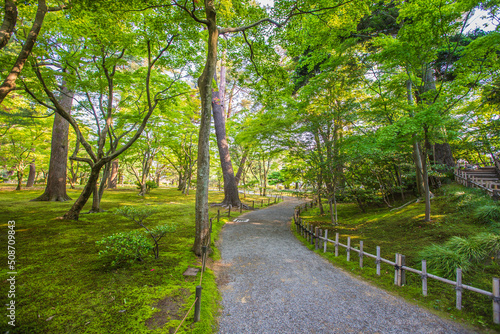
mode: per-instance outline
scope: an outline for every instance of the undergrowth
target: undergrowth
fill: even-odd
[[[381,257],[394,261],[395,253],[406,255],[406,265],[421,270],[421,258],[426,257],[428,272],[445,275],[454,280],[456,267],[460,267],[464,270],[463,283],[488,291],[492,291],[492,277],[500,277],[500,265],[497,257],[500,250],[500,238],[498,234],[500,223],[496,215],[499,205],[482,192],[475,189],[470,189],[454,184],[444,186],[437,191],[431,207],[431,222],[424,222],[424,203],[414,203],[398,210],[391,211],[386,208],[370,208],[367,213],[361,213],[355,204],[341,202],[338,206],[339,225],[333,226],[329,221],[328,205],[324,204],[325,214],[321,216],[317,207],[301,213],[302,220],[323,229],[328,229],[329,238],[334,239],[337,232],[340,236],[340,242],[345,244],[347,237],[351,236],[351,246],[359,248],[359,241],[364,240],[364,251],[375,255],[377,246],[381,246]],[[475,326],[485,331],[500,331],[500,325],[493,324],[491,298],[468,291],[463,292],[462,312],[455,309],[455,291],[452,286],[430,279],[428,281],[428,297],[422,295],[421,276],[407,272],[407,284],[403,287],[394,287],[394,268],[383,263],[381,277],[377,276],[375,261],[365,257],[363,269],[359,267],[357,254],[351,251],[351,261],[346,261],[346,250],[340,246],[339,256],[335,258],[333,245],[329,244],[327,253],[323,254],[322,250],[317,251],[337,265],[409,300],[439,313],[445,317]],[[306,240],[297,234],[298,239]]]
[[[7,245],[7,222],[12,219],[16,221],[16,327],[7,326],[5,319],[0,322],[0,332],[29,334],[44,333],[173,333],[194,301],[195,289],[200,277],[184,277],[183,272],[189,267],[201,267],[201,261],[191,252],[195,230],[194,192],[186,197],[174,189],[160,188],[143,197],[138,196],[134,188],[105,191],[101,204],[105,212],[81,215],[79,221],[67,221],[59,218],[71,207],[73,202],[29,202],[42,193],[43,189],[15,191],[5,187],[0,192],[0,245]],[[109,259],[98,256],[99,248],[96,242],[117,233],[143,232],[143,228],[129,219],[113,214],[116,208],[124,206],[143,207],[153,205],[158,213],[148,218],[148,227],[154,228],[168,223],[177,225],[175,232],[166,234],[160,241],[162,251],[157,259],[151,256],[139,261],[136,256],[111,266]],[[203,289],[200,322],[193,324],[193,311],[187,318],[179,333],[212,333],[216,328],[214,319],[217,313],[219,296],[214,274],[209,268],[203,275]],[[3,278],[0,283],[0,303],[4,305],[8,303],[7,295],[8,285],[7,254],[5,250],[0,271]],[[218,221],[214,220],[212,241],[216,240],[221,227],[228,220],[227,213]],[[222,202],[223,193],[210,193],[209,202]],[[261,197],[247,195],[243,202],[251,205],[251,200],[260,201]],[[76,200],[81,190],[68,190],[69,196]],[[217,215],[217,206],[209,209],[211,218]],[[239,211],[232,211],[231,219],[239,215]],[[90,210],[90,202],[81,213]]]

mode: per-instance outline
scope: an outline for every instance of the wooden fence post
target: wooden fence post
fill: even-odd
[[[360,246],[359,259],[359,263],[361,269],[363,266],[363,241],[360,241]]]
[[[498,278],[493,278],[493,320],[495,324],[499,324],[500,322],[500,279]]]
[[[350,261],[350,253],[351,245],[350,247],[351,243],[351,239],[349,236],[347,239],[347,261]]]
[[[319,227],[315,227],[315,237],[314,235],[315,243],[315,250],[318,250],[319,248]]]
[[[397,252],[395,255],[395,270],[394,281],[394,285],[397,285],[398,283],[399,267],[398,269],[399,264],[398,259],[399,261],[399,255]]]
[[[421,276],[422,280],[422,292],[424,296],[427,296],[427,273],[426,260],[422,260],[422,272]]]
[[[199,284],[196,288],[196,298],[194,314],[194,322],[198,322],[200,319],[200,315],[201,297],[202,288]]]
[[[456,271],[456,288],[455,286],[456,292],[456,308],[459,310],[463,309],[462,308],[462,270],[459,268],[457,268]]]
[[[324,250],[323,248],[325,254],[327,250],[328,234],[328,229],[325,229],[324,233],[324,237],[325,239],[323,244]]]
[[[400,254],[400,286],[402,286],[406,285],[406,273],[404,269],[403,270],[403,266],[405,266],[405,255]]]
[[[310,235],[311,241],[311,245],[314,245],[314,239],[315,241],[314,234],[314,228],[313,224],[309,224],[309,233],[311,233],[311,237]]]
[[[252,209],[255,209],[255,202],[253,199],[252,204]]]
[[[220,218],[220,209],[218,209],[217,212],[217,221],[219,224]]]
[[[335,242],[335,255],[337,258],[338,254],[339,238],[339,233],[336,233]]]
[[[376,273],[379,277],[380,275],[380,265],[381,261],[380,250],[380,246],[377,246],[376,249]]]

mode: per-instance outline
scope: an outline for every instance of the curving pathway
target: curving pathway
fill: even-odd
[[[286,201],[262,210],[247,213],[239,217],[249,219],[248,223],[227,223],[221,234],[220,248],[222,260],[217,264],[217,274],[222,295],[222,314],[219,320],[219,333],[229,334],[330,333],[475,333],[457,324],[444,320],[429,312],[355,278],[334,267],[325,260],[302,245],[290,232],[289,223],[294,207],[299,204],[300,200],[288,199]]]

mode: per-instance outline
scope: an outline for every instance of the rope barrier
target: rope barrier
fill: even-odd
[[[192,309],[196,303],[198,299],[197,297],[186,314],[177,328],[174,333],[175,334],[176,334],[182,325]]]

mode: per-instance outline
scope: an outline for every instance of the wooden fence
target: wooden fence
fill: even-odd
[[[456,182],[467,187],[475,188],[479,188],[485,191],[492,197],[496,199],[500,199],[500,189],[496,183],[491,181],[485,181],[470,175],[464,171],[456,169],[454,175],[455,173],[455,178]]]
[[[381,276],[381,263],[385,263],[394,267],[394,284],[398,286],[402,286],[406,284],[406,280],[405,271],[412,272],[419,275],[422,281],[422,294],[426,297],[428,293],[427,284],[428,279],[433,279],[454,286],[456,291],[456,308],[461,311],[462,305],[462,290],[469,290],[492,298],[493,316],[493,320],[496,325],[500,323],[500,278],[493,278],[492,292],[487,291],[473,287],[468,285],[462,284],[462,269],[456,268],[456,281],[454,281],[431,274],[427,272],[427,267],[426,260],[422,260],[422,270],[418,270],[405,265],[405,256],[396,252],[394,261],[382,258],[380,255],[380,247],[376,246],[376,254],[371,254],[364,251],[363,246],[363,241],[360,241],[360,247],[357,249],[351,246],[351,238],[347,237],[346,244],[341,243],[339,239],[339,233],[335,233],[335,240],[329,239],[328,233],[328,229],[323,230],[306,223],[300,218],[300,213],[308,210],[309,206],[311,209],[316,202],[310,202],[296,207],[293,217],[297,232],[307,240],[311,245],[315,245],[316,250],[320,249],[322,242],[323,252],[326,253],[328,242],[334,245],[335,256],[339,256],[339,247],[346,248],[347,261],[350,261],[352,252],[358,254],[359,261],[359,265],[362,269],[365,257],[374,259],[376,266],[376,274]]]

